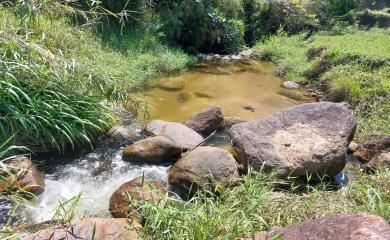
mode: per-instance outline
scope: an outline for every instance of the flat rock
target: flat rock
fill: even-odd
[[[182,197],[193,196],[197,190],[202,189],[212,190],[215,185],[214,180],[222,186],[227,187],[236,183],[239,178],[238,167],[236,161],[230,153],[223,149],[214,147],[199,147],[188,153],[174,164],[170,171],[168,180],[171,186],[172,190]]]
[[[7,169],[8,168],[9,172],[4,171],[0,172],[1,177],[0,182],[0,192],[8,190],[15,191],[21,189],[27,192],[37,195],[44,191],[45,185],[43,175],[36,167],[29,158],[22,156],[9,160],[6,164]]]
[[[299,84],[292,81],[287,81],[283,82],[282,86],[287,89],[297,89],[301,86]]]
[[[166,192],[162,185],[158,182],[154,181],[151,181],[141,177],[136,178],[123,184],[111,195],[109,203],[109,210],[112,216],[116,218],[126,218],[130,216],[137,219],[139,218],[139,214],[136,212],[137,206],[129,202],[136,200],[137,202],[144,201],[158,202],[165,194]]]
[[[204,138],[199,134],[185,125],[180,123],[170,122],[159,120],[153,120],[147,125],[146,130],[150,134],[154,136],[164,136],[170,139],[181,147],[185,149],[190,149],[196,147],[204,141]]]
[[[216,130],[217,130],[223,127],[223,124],[224,118],[222,114],[221,108],[214,106],[205,109],[198,113],[192,116],[185,124],[187,126],[197,132],[201,134],[209,134]]]
[[[390,224],[384,219],[377,216],[364,213],[353,213],[349,214],[340,214],[315,220],[287,226],[284,228],[274,228],[262,237],[257,240],[266,239],[273,239],[277,236],[281,236],[283,240],[321,240],[325,239],[340,240],[386,240],[390,239]]]
[[[92,239],[99,240],[134,240],[139,239],[137,234],[135,230],[130,230],[131,226],[126,219],[122,218],[87,218],[87,219],[75,221],[70,225],[55,225],[49,228],[41,230],[35,233],[31,234],[24,238],[26,240],[64,240],[62,239],[71,240],[76,240],[83,239],[88,240]]]
[[[231,136],[241,162],[257,170],[261,169],[264,165],[265,170],[277,170],[279,177],[294,176],[302,176],[308,173],[312,173],[320,171],[324,171],[333,176],[340,172],[345,166],[345,155],[349,144],[354,135],[357,124],[357,122],[350,109],[342,103],[336,103],[323,102],[319,103],[314,103],[302,104],[283,111],[265,119],[252,122],[248,122],[234,125],[230,130]]]
[[[176,159],[180,156],[182,152],[182,148],[177,144],[168,138],[164,136],[157,136],[138,141],[131,145],[125,148],[122,155],[122,159],[126,161],[137,163],[154,164],[158,164],[170,162],[174,159]]]

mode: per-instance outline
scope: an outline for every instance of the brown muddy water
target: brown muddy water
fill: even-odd
[[[149,116],[145,120],[152,119],[160,119],[170,121],[183,122],[194,114],[209,106],[218,106],[222,108],[224,116],[235,116],[247,120],[253,120],[265,117],[282,110],[300,103],[313,101],[314,99],[307,97],[304,90],[289,90],[281,87],[282,80],[274,75],[274,65],[266,62],[251,61],[243,62],[234,61],[222,65],[220,64],[200,63],[190,70],[177,75],[158,79],[154,81],[146,91],[136,94],[135,97],[148,103],[149,107]]]

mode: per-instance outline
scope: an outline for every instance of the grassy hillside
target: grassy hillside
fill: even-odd
[[[303,33],[298,35],[288,36],[281,32],[277,35],[270,37],[267,41],[258,43],[255,48],[265,52],[268,59],[279,64],[278,73],[287,79],[306,84],[325,84],[325,88],[321,87],[327,94],[327,100],[336,101],[347,101],[352,105],[360,121],[358,137],[363,138],[368,135],[390,135],[389,125],[390,119],[390,50],[388,42],[390,42],[390,34],[388,30],[372,29],[368,31],[348,30],[341,32],[320,32],[310,37]]]

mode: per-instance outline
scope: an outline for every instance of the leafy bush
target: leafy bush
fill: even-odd
[[[245,13],[246,33],[245,38],[248,43],[252,44],[259,39],[275,34],[282,28],[288,33],[291,34],[297,33],[305,29],[314,29],[316,24],[313,17],[308,14],[303,5],[298,2],[293,1],[271,0],[245,0],[244,3]]]
[[[235,52],[243,45],[243,25],[239,20],[226,18],[225,13],[218,8],[220,2],[215,0],[191,1],[178,0],[161,3],[156,6],[156,10],[159,14],[159,22],[161,25],[161,29],[167,41],[173,43],[177,43],[189,52]],[[231,9],[227,15],[239,15],[232,13]]]

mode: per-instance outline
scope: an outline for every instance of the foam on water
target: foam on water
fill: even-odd
[[[93,152],[87,155],[70,163],[57,166],[49,173],[45,174],[45,180],[46,186],[45,190],[38,198],[34,206],[28,207],[31,214],[31,221],[36,223],[48,220],[51,220],[60,202],[63,202],[81,194],[81,200],[78,206],[77,212],[81,215],[105,217],[109,216],[108,208],[110,195],[122,184],[136,177],[143,175],[148,178],[162,181],[163,183],[167,183],[167,176],[168,166],[152,166],[148,165],[138,166],[126,162],[121,159],[122,147],[116,150],[112,156],[109,169],[94,177],[93,171],[101,164],[101,156],[105,149],[100,149],[100,153]]]

